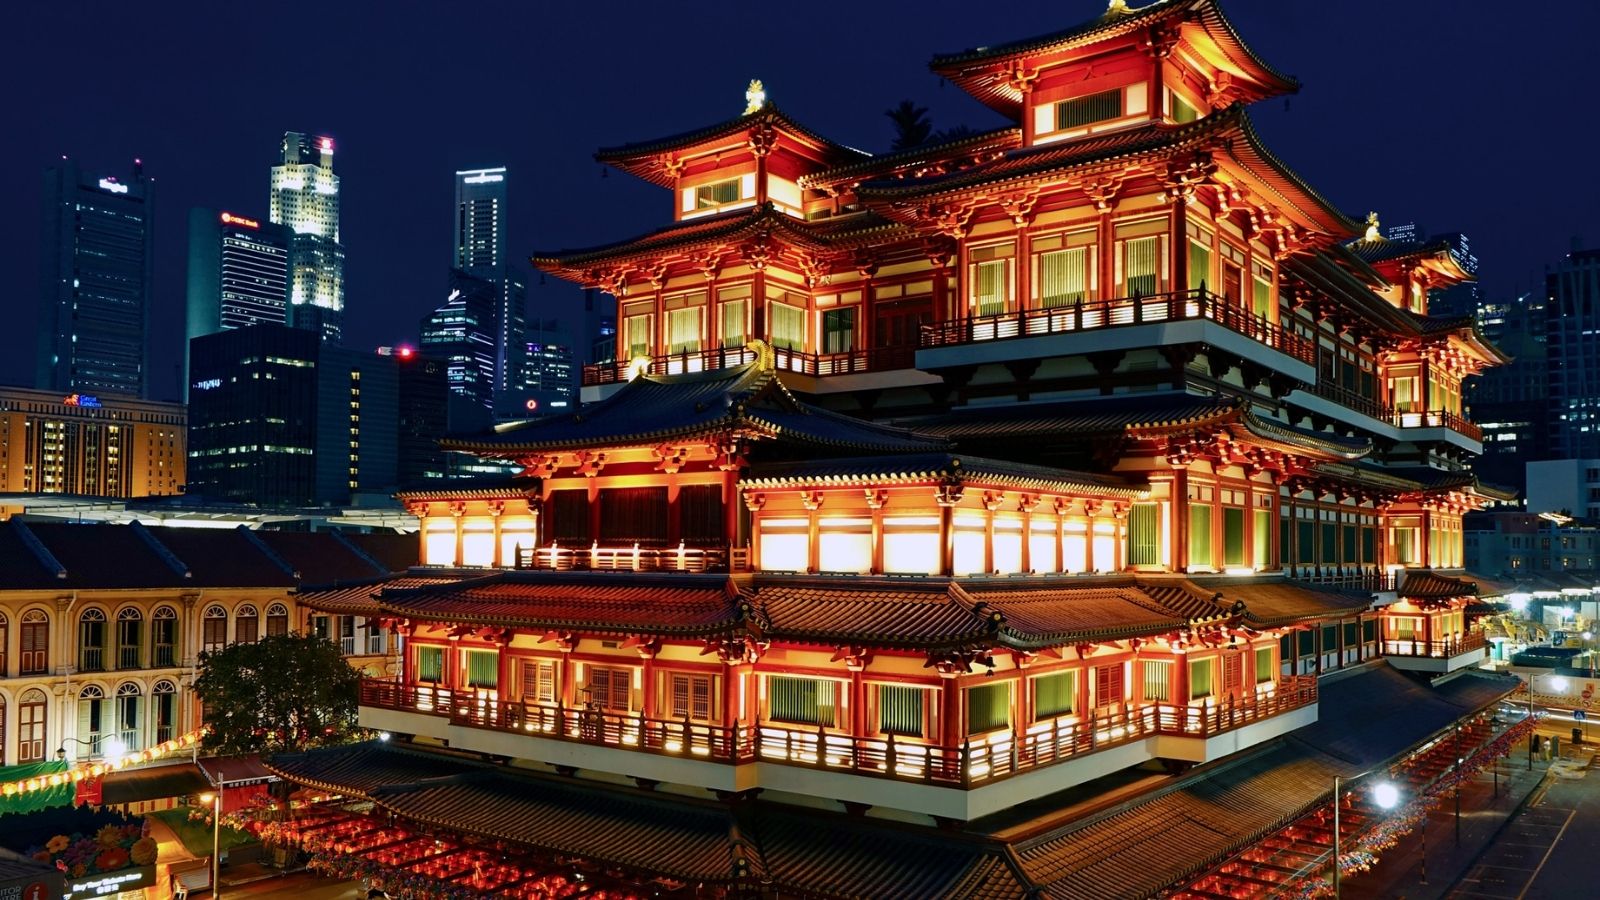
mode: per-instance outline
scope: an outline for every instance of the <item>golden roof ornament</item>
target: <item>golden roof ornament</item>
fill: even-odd
[[[1106,15],[1123,14],[1127,13],[1131,11],[1128,6],[1126,0],[1109,0]]]
[[[743,115],[749,115],[761,110],[767,104],[767,96],[762,81],[758,79],[751,79],[745,93],[746,105]]]
[[[1363,239],[1367,241],[1381,241],[1385,240],[1380,231],[1379,217],[1377,211],[1369,211],[1366,218],[1366,230]]]

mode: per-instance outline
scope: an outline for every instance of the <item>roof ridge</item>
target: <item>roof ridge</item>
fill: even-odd
[[[68,570],[52,553],[22,519],[13,517],[10,521],[20,540],[48,572],[53,573],[58,580],[68,578]]]
[[[127,524],[129,528],[170,568],[181,577],[187,579],[192,578],[192,572],[189,566],[169,548],[160,542],[153,532],[141,522],[136,519]]]
[[[301,577],[299,572],[285,559],[272,548],[258,535],[246,526],[242,524],[235,529],[250,543],[271,562],[297,582]]]
[[[345,536],[342,530],[336,528],[329,530],[335,541],[373,568],[380,576],[394,574],[373,557]]]

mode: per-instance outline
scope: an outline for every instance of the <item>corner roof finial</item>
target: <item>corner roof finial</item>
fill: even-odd
[[[767,96],[762,81],[758,79],[751,79],[745,93],[746,105],[743,115],[749,115],[759,111],[767,104]]]
[[[1126,0],[1109,0],[1106,15],[1118,14],[1130,12]]]
[[[1375,211],[1369,211],[1366,218],[1366,230],[1363,239],[1367,241],[1381,241],[1385,239],[1381,233],[1378,213]]]

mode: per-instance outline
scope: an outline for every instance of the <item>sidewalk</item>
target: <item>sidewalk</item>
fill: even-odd
[[[1537,760],[1529,771],[1525,744],[1499,763],[1499,782],[1497,795],[1492,770],[1485,770],[1460,787],[1460,840],[1457,844],[1454,795],[1447,792],[1424,826],[1404,837],[1399,845],[1382,854],[1374,870],[1344,879],[1342,896],[1364,900],[1424,900],[1443,897],[1467,871],[1546,778],[1549,764]]]

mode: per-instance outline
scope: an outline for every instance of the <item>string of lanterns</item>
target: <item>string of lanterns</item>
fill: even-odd
[[[109,773],[134,765],[153,761],[175,752],[190,749],[199,743],[209,729],[204,727],[140,751],[118,754],[97,762],[83,762],[67,770],[8,782],[0,785],[0,797],[12,797],[101,777]]]

